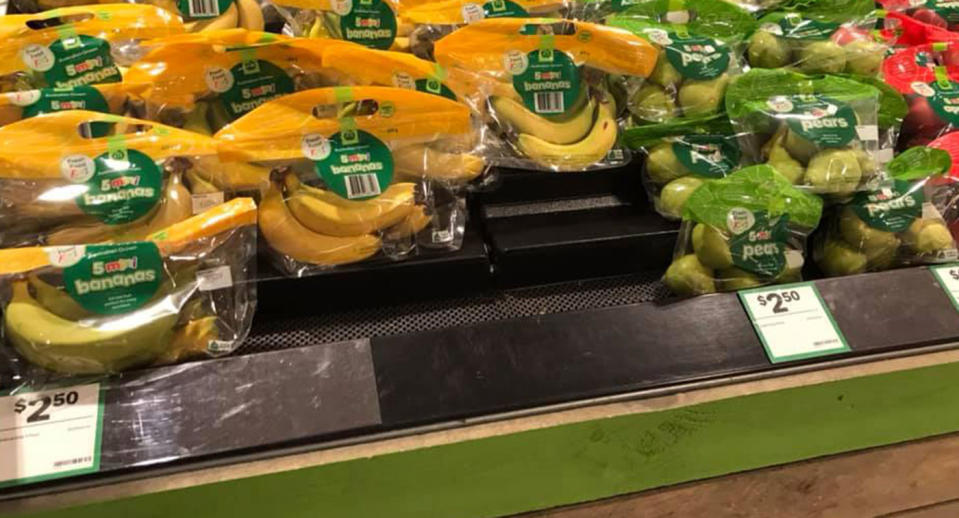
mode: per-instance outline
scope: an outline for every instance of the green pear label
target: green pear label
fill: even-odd
[[[789,39],[810,40],[826,40],[830,38],[832,34],[838,30],[840,26],[838,23],[824,22],[806,18],[797,13],[788,13],[779,21],[777,26],[771,32]]]
[[[536,114],[548,116],[564,114],[573,107],[581,89],[579,69],[565,52],[551,48],[543,48],[525,54],[515,51],[508,53],[504,60],[507,69],[513,76],[513,87],[520,95],[525,106]]]
[[[672,43],[665,46],[665,55],[669,62],[683,77],[698,80],[704,80],[715,79],[727,71],[729,67],[731,53],[729,47],[713,39],[694,36],[681,37],[674,33],[669,33],[669,37]]]
[[[120,82],[122,77],[111,55],[109,42],[101,39],[84,35],[59,38],[47,47],[36,44],[29,44],[21,50],[21,58],[30,69],[41,73],[49,86],[57,88],[65,88],[92,84]]]
[[[955,0],[926,0],[925,7],[933,10],[950,24],[959,23],[959,1]]]
[[[921,83],[913,85],[914,90],[927,97],[928,102],[935,112],[938,115],[945,121],[953,125],[959,125],[959,83],[948,81],[939,82],[937,81],[926,85]]]
[[[722,136],[702,135],[688,135],[672,143],[673,151],[681,164],[697,176],[708,178],[722,178],[732,172],[740,163],[741,153],[737,144],[730,139]]]
[[[334,7],[347,12],[340,17],[340,29],[343,39],[371,48],[383,50],[389,49],[393,44],[397,31],[397,23],[395,14],[388,4],[382,0],[339,0]]]
[[[228,10],[233,0],[177,0],[177,8],[182,17],[189,20],[215,18],[220,16]]]
[[[351,129],[338,132],[328,139],[317,135],[308,135],[304,137],[302,145],[305,155],[314,160],[317,173],[329,189],[345,199],[360,200],[372,198],[380,195],[392,181],[394,168],[392,156],[389,149],[383,142],[373,135],[364,131]]]
[[[113,149],[92,159],[84,155],[67,155],[61,162],[61,171],[65,177],[75,183],[83,185],[87,188],[76,196],[75,202],[82,211],[104,223],[112,225],[130,223],[148,214],[160,202],[162,191],[162,171],[150,157],[137,150]]]
[[[414,89],[417,91],[438,95],[456,101],[456,96],[447,86],[437,79],[417,79],[414,83]]]
[[[35,91],[35,94],[30,96],[31,103],[23,107],[22,118],[29,118],[42,114],[70,110],[84,110],[105,113],[109,113],[109,106],[103,95],[96,88],[89,86],[79,86],[64,88],[46,88]],[[104,125],[91,125],[92,137],[96,138],[106,136],[110,128]]]
[[[64,284],[67,293],[83,308],[96,314],[111,315],[127,313],[142,307],[157,293],[164,274],[163,262],[156,244],[152,242],[132,242],[123,244],[85,245],[82,259],[63,269]]]
[[[914,183],[899,180],[895,180],[892,186],[875,191],[860,192],[855,195],[850,205],[855,214],[870,227],[887,232],[897,233],[906,230],[917,218],[921,217],[923,204],[925,200],[922,182]]]
[[[763,278],[773,278],[781,274],[786,265],[786,253],[789,234],[787,223],[789,216],[785,214],[771,218],[763,211],[753,212],[743,208],[733,208],[727,214],[727,228],[731,234],[729,244],[734,266]]]
[[[294,81],[279,67],[267,61],[261,60],[248,60],[233,66],[229,72],[230,77],[223,80],[218,78],[210,80],[212,72],[208,72],[208,82],[215,80],[226,86],[225,90],[218,96],[231,120],[236,119],[269,101],[294,92]]]
[[[529,17],[529,13],[518,4],[509,0],[492,0],[492,1],[484,3],[482,7],[485,18],[525,18]]]
[[[797,96],[789,99],[791,107],[787,107],[782,116],[787,119],[788,126],[796,133],[807,140],[823,148],[831,148],[844,147],[855,139],[857,135],[857,117],[853,108],[846,104],[822,96]]]

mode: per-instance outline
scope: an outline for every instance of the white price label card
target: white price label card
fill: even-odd
[[[959,264],[952,264],[929,268],[947,294],[955,307],[959,311]]]
[[[0,397],[0,487],[94,472],[99,469],[103,409],[99,384],[86,385],[22,393]]]
[[[778,363],[838,353],[850,350],[843,335],[813,283],[807,282],[745,290],[738,292],[740,298],[771,362]]]

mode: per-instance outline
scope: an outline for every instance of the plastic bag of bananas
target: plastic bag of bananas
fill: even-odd
[[[123,115],[129,111],[135,98],[145,90],[147,85],[126,83],[106,83],[97,85],[87,85],[64,88],[47,88],[32,90],[8,92],[0,94],[0,127],[25,119],[46,113],[77,109],[117,115]]]
[[[398,17],[400,5],[397,0],[273,0],[278,13],[286,20],[282,33],[292,36],[312,38],[328,38],[347,41],[371,48],[385,50],[408,51],[410,26],[401,22]]]
[[[261,9],[256,0],[138,0],[132,3],[156,6],[181,17],[187,30],[193,32],[234,28],[242,28],[255,31],[264,31],[264,17]],[[115,3],[115,0],[10,0],[17,13],[33,13],[65,7]]]
[[[486,134],[492,160],[507,167],[552,171],[579,171],[627,164],[630,158],[629,150],[620,145],[620,118],[627,107],[610,93],[610,76],[647,77],[653,70],[658,51],[646,41],[625,30],[582,22],[551,19],[498,18],[484,20],[465,26],[436,43],[436,61],[453,73],[471,74],[482,80],[471,106],[494,130]]]
[[[222,142],[221,157],[271,167],[274,181],[262,198],[258,224],[278,267],[289,275],[300,276],[330,267],[372,259],[398,260],[425,249],[453,250],[460,248],[466,219],[465,202],[456,193],[456,188],[485,174],[485,160],[474,151],[473,127],[468,107],[440,96],[396,88],[370,86],[314,89],[289,95],[263,105],[221,130],[215,137]]]
[[[174,224],[140,241],[55,247],[10,248],[0,250],[0,302],[3,306],[3,353],[18,369],[20,376],[28,382],[42,383],[52,375],[86,375],[114,373],[151,364],[171,363],[196,357],[216,356],[232,352],[245,338],[251,325],[255,303],[255,291],[249,282],[254,274],[256,243],[256,206],[250,198],[236,198],[201,214]]]
[[[209,137],[143,120],[78,110],[52,113],[25,119],[0,128],[0,246],[64,245],[137,240],[222,202],[225,196],[239,190],[256,190],[265,184],[265,172],[243,164],[223,165],[218,158],[216,141]]]
[[[418,57],[430,60],[434,60],[434,46],[437,41],[460,27],[488,18],[519,18],[542,17],[564,18],[566,14],[566,2],[562,0],[491,0],[484,3],[471,0],[444,0],[437,2],[431,2],[401,10],[401,19],[413,26],[409,36],[409,51]]]
[[[323,53],[328,47],[351,45],[340,40],[320,39],[281,39],[259,44],[224,45],[214,41],[198,41],[176,42],[158,46],[131,67],[125,80],[132,83],[146,83],[150,85],[142,96],[145,103],[145,117],[169,125],[209,135],[269,100],[297,91],[324,86],[332,86],[341,84],[341,75],[323,65]]]
[[[120,82],[125,68],[141,56],[144,50],[138,42],[185,32],[183,25],[177,15],[153,6],[129,4],[101,4],[88,6],[67,7],[36,14],[0,16],[0,92],[50,87],[61,88],[96,84]]]

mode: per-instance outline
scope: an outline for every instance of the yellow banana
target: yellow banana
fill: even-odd
[[[591,96],[586,103],[585,107],[568,120],[561,122],[556,122],[540,116],[530,111],[522,104],[514,99],[501,97],[493,97],[490,102],[497,115],[501,117],[519,133],[531,134],[555,144],[569,144],[582,140],[592,128],[595,109],[595,101]]]
[[[258,215],[259,225],[265,239],[273,249],[299,262],[328,266],[357,262],[376,254],[380,249],[381,243],[379,238],[369,235],[350,237],[335,237],[316,233],[299,223],[286,206],[281,190],[275,186],[271,186],[265,194],[260,204]]]
[[[398,175],[405,177],[425,177],[453,182],[467,182],[479,176],[485,170],[485,161],[480,157],[466,153],[448,153],[435,150],[425,145],[411,145],[393,151],[394,166]]]
[[[34,274],[29,276],[28,280],[30,288],[33,290],[34,297],[39,304],[52,313],[62,318],[73,321],[79,320],[93,316],[93,314],[84,308],[78,303],[64,290],[58,288],[44,281],[38,275]]]
[[[195,168],[191,168],[185,173],[189,184],[189,189],[192,194],[210,194],[223,192],[223,190],[207,180],[200,175]]]
[[[269,183],[269,169],[242,162],[223,162],[217,157],[201,157],[193,160],[193,166],[196,173],[200,178],[213,185],[220,191],[264,191]]]
[[[63,319],[44,308],[30,296],[26,282],[21,281],[13,284],[13,298],[4,311],[4,326],[6,339],[30,362],[53,371],[69,374],[97,374],[118,371],[148,363],[161,353],[168,345],[178,316],[178,308],[164,301],[146,306],[131,314],[80,322]]]
[[[178,327],[175,331],[168,347],[155,361],[154,365],[166,365],[206,355],[211,341],[219,339],[220,331],[217,323],[219,318],[215,316],[208,316],[189,321],[185,325]]]
[[[317,233],[340,237],[360,236],[393,226],[405,219],[411,212],[414,206],[415,185],[411,183],[399,183],[390,185],[382,195],[369,200],[357,201],[347,200],[331,192],[301,184],[294,174],[288,174],[286,179],[287,191],[286,203],[292,213],[300,223]]]
[[[393,43],[389,49],[390,51],[405,52],[410,52],[410,37],[399,37],[395,37],[395,38]]]
[[[387,239],[394,240],[402,239],[416,234],[423,230],[431,221],[432,217],[426,214],[424,207],[420,206],[415,206],[408,216],[401,222],[390,229],[386,235]]]
[[[265,26],[264,18],[260,7],[256,0],[236,0],[239,13],[239,26],[251,31],[263,31]]]
[[[616,142],[618,131],[617,123],[614,117],[612,102],[601,102],[598,108],[597,119],[588,135],[576,143],[565,145],[560,145],[548,142],[536,136],[527,134],[520,134],[517,143],[518,150],[526,156],[544,165],[565,169],[582,169],[603,159]]]
[[[200,32],[234,28],[238,26],[239,12],[236,3],[231,3],[227,11],[215,18],[209,19],[205,19],[184,23],[184,26],[188,32]]]
[[[209,103],[201,101],[196,101],[194,108],[186,117],[182,129],[208,136],[214,135],[207,120],[207,113],[209,110]]]

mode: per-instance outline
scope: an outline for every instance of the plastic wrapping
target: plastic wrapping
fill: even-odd
[[[883,68],[883,78],[885,82],[905,96],[908,103],[908,112],[902,124],[902,135],[899,142],[902,149],[924,145],[941,136],[955,130],[959,125],[959,115],[953,105],[959,97],[959,41],[921,45],[899,50],[884,61]]]
[[[16,367],[18,377],[36,386],[61,375],[90,375],[114,373],[137,367],[229,353],[245,338],[251,325],[255,303],[255,289],[247,281],[254,276],[256,207],[250,198],[238,198],[148,236],[147,241],[43,248],[16,248],[0,250],[0,302],[3,306],[3,353]]]
[[[136,103],[139,94],[146,90],[148,85],[124,83],[106,83],[97,85],[87,85],[64,88],[48,88],[0,93],[0,127],[28,118],[47,113],[78,109],[116,115],[128,114]]]
[[[258,189],[265,180],[265,173],[257,177],[244,168],[220,164],[215,139],[146,121],[78,110],[52,113],[23,120],[0,128],[0,246],[59,245],[88,244],[107,241],[135,241],[222,202],[226,194],[243,188]]]
[[[909,107],[904,96],[898,91],[880,78],[844,75],[843,77],[871,86],[879,91],[878,121],[878,160],[881,167],[893,160],[902,132],[903,122],[909,112]]]
[[[437,42],[436,61],[452,73],[462,73],[474,77],[478,88],[470,106],[494,129],[486,134],[491,154],[499,165],[526,169],[552,171],[577,171],[623,165],[629,162],[630,154],[620,143],[620,117],[625,111],[625,102],[615,99],[612,82],[630,76],[645,78],[653,71],[657,50],[648,42],[624,30],[581,22],[540,19],[501,18],[484,20],[465,27]]]
[[[362,1],[342,0],[275,0],[278,13],[287,21],[282,31],[290,36],[312,38],[328,38],[346,41],[367,47],[384,50],[409,51],[409,34],[412,27],[399,18],[400,3],[395,0],[366,0]]]
[[[340,265],[381,258],[399,260],[424,249],[456,250],[461,246],[466,217],[464,201],[455,191],[472,181],[479,181],[487,170],[484,158],[474,153],[475,135],[468,107],[441,96],[396,88],[370,86],[314,89],[289,95],[262,105],[215,135],[222,143],[221,150],[224,160],[246,162],[271,169],[273,182],[262,198],[259,216],[260,229],[277,267],[288,275],[301,276]]]
[[[648,196],[657,212],[668,219],[680,219],[687,200],[694,190],[707,181],[725,176],[740,168],[744,157],[740,149],[738,139],[725,116],[716,116],[709,120],[660,126],[649,126],[626,129],[625,140],[632,149],[641,149],[646,158],[643,173],[643,183]]]
[[[139,41],[182,33],[185,29],[177,16],[157,7],[131,4],[102,4],[89,6],[67,7],[44,13],[25,15],[8,15],[0,17],[0,92],[50,87],[59,88],[106,83],[121,82],[125,67],[143,55],[144,49],[139,45]]]
[[[726,99],[727,111],[738,133],[744,136],[741,145],[755,163],[768,163],[795,184],[809,191],[841,197],[853,192],[878,187],[886,178],[878,162],[878,104],[880,95],[878,90],[860,82],[833,76],[805,76],[784,70],[755,69],[735,80],[729,88]]]
[[[191,41],[158,46],[130,68],[126,78],[128,82],[150,84],[149,89],[143,94],[146,118],[209,135],[265,102],[290,93],[317,87],[338,85],[342,82],[339,74],[323,66],[323,53],[328,47],[348,45],[340,40],[316,39],[280,40],[253,45],[225,45],[208,41]]]
[[[686,205],[673,261],[665,273],[664,282],[675,294],[682,296],[700,295],[720,291],[732,291],[766,285],[799,281],[805,258],[806,237],[818,226],[822,211],[822,199],[798,189],[771,167],[760,165],[742,169],[722,179],[706,182],[691,195]]]
[[[629,29],[628,22],[632,20],[668,25],[675,31],[683,31],[720,40],[740,50],[746,39],[757,27],[757,22],[752,15],[730,2],[723,0],[636,0],[624,4],[617,14],[605,18],[608,24]]]
[[[847,203],[831,208],[815,241],[814,258],[821,271],[830,276],[850,275],[870,271],[880,271],[902,266],[951,262],[959,258],[956,243],[949,229],[956,221],[947,222],[943,215],[956,218],[956,198],[959,193],[959,182],[954,178],[941,176],[952,168],[952,160],[948,152],[938,149],[921,147],[910,149],[900,155],[888,165],[895,182],[879,190],[858,193]]]
[[[951,31],[959,30],[959,6],[950,0],[877,0],[883,9],[908,15],[912,19],[924,24],[940,29]]]
[[[496,0],[480,3],[470,0],[445,0],[438,2],[430,2],[402,11],[402,18],[413,26],[409,36],[409,52],[423,59],[433,60],[435,43],[458,28],[484,19],[545,17],[560,18],[565,17],[566,7],[564,0]]]

